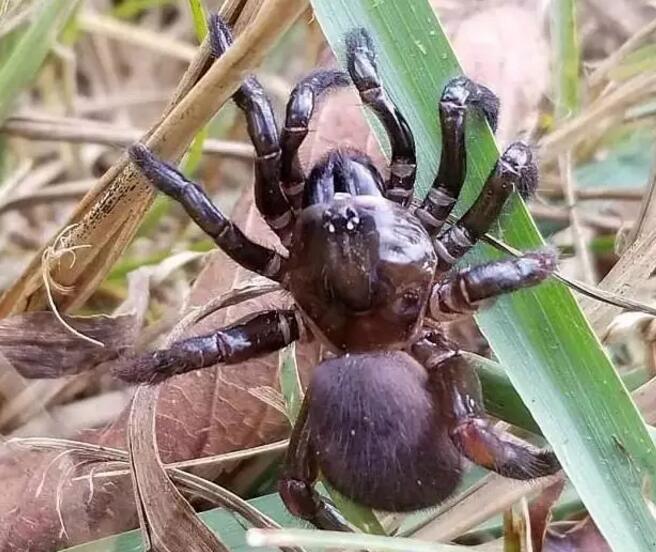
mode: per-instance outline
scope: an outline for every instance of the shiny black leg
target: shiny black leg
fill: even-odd
[[[233,100],[246,116],[248,132],[256,151],[254,196],[257,207],[267,223],[279,237],[284,245],[289,245],[294,219],[292,210],[280,187],[280,172],[281,152],[277,126],[270,102],[258,80],[250,75],[233,96]],[[210,34],[213,54],[217,59],[225,52],[232,42],[231,31],[223,20],[216,14],[210,18]]]
[[[428,194],[415,212],[431,235],[435,235],[443,225],[455,205],[465,179],[466,172],[465,121],[467,112],[472,108],[480,111],[487,119],[492,129],[496,130],[499,101],[492,91],[485,87],[476,83],[465,77],[453,78],[445,87],[439,105],[442,145],[441,157],[438,173]]]
[[[243,267],[274,280],[279,281],[283,275],[285,259],[274,251],[253,242],[212,203],[200,186],[188,180],[176,168],[158,159],[144,144],[135,144],[128,150],[131,160],[155,187],[180,203],[189,215],[205,233],[209,235],[226,254]]]
[[[456,346],[439,333],[428,331],[412,348],[412,353],[424,366],[428,370],[430,384],[439,395],[439,404],[443,405],[443,414],[450,424],[449,435],[454,444],[463,455],[474,463],[507,477],[525,480],[550,475],[562,469],[553,452],[521,442],[506,432],[494,428],[486,418],[484,408],[480,382],[474,369],[460,354]]]
[[[344,72],[336,70],[322,70],[308,75],[299,82],[291,93],[286,110],[286,120],[281,135],[281,146],[282,152],[280,177],[282,190],[294,211],[298,211],[302,208],[305,177],[298,158],[298,150],[308,133],[309,123],[320,96],[334,88],[347,86],[349,82],[348,77]]]
[[[308,422],[309,401],[311,400],[311,388],[308,388],[301,408],[293,429],[286,455],[285,462],[278,486],[278,490],[285,505],[292,514],[308,521],[320,529],[344,531],[352,531],[347,523],[335,508],[328,504],[314,488],[318,473],[318,468],[315,456],[310,443],[310,428]]]
[[[299,338],[299,329],[295,310],[273,310],[261,312],[240,320],[227,327],[207,335],[193,337],[173,343],[169,348],[160,350],[135,358],[123,358],[115,362],[112,371],[117,378],[133,383],[157,383],[174,376],[220,363],[233,364],[276,351],[291,343]]]
[[[346,36],[346,49],[348,70],[364,104],[373,110],[385,128],[389,138],[391,149],[390,176],[386,188],[386,198],[407,206],[412,198],[416,172],[416,157],[414,139],[409,126],[403,116],[384,90],[378,73],[374,48],[370,37],[364,29],[356,29]]]
[[[511,258],[462,269],[446,276],[433,286],[429,306],[431,316],[440,320],[454,318],[473,313],[497,296],[539,284],[551,275],[556,268],[556,254],[550,250],[542,250],[528,253],[518,258]]]
[[[507,199],[514,189],[527,196],[537,186],[537,168],[530,148],[525,144],[518,142],[510,145],[499,160],[488,178],[475,202],[455,224],[442,231],[433,241],[439,259],[438,272],[446,272],[489,230],[494,221],[498,218]]]

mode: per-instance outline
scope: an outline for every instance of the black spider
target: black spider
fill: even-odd
[[[348,529],[343,519],[312,489],[319,470],[335,488],[355,501],[380,510],[407,511],[435,505],[450,495],[460,480],[463,457],[508,477],[528,479],[554,473],[560,467],[553,453],[514,441],[486,421],[478,378],[455,344],[446,339],[439,322],[470,313],[495,296],[538,284],[552,273],[556,261],[552,253],[544,251],[463,269],[451,269],[489,228],[514,189],[526,194],[537,185],[537,172],[529,147],[515,142],[503,154],[471,208],[454,225],[444,225],[460,193],[465,174],[465,118],[471,109],[480,110],[495,128],[499,101],[490,90],[461,76],[446,85],[439,104],[443,146],[439,170],[430,193],[417,209],[411,206],[416,166],[414,141],[410,128],[380,84],[371,38],[362,30],[354,30],[346,39],[349,75],[337,70],[319,71],[299,81],[288,102],[285,124],[280,135],[269,102],[256,78],[249,76],[233,97],[247,117],[249,134],[255,146],[255,198],[258,209],[289,251],[288,257],[251,241],[213,205],[201,188],[139,144],[130,149],[131,158],[153,185],[182,204],[190,216],[238,264],[280,283],[294,297],[294,308],[260,312],[208,335],[186,339],[117,368],[120,378],[135,382],[157,382],[172,376],[219,363],[236,363],[277,350],[298,339],[302,326],[337,355],[316,367],[292,435],[279,490],[289,510],[323,528]],[[388,179],[384,179],[366,155],[352,150],[332,150],[305,177],[297,156],[319,95],[353,81],[364,104],[374,111],[385,127],[392,147]],[[217,16],[211,19],[213,53],[218,58],[231,44],[231,32]]]

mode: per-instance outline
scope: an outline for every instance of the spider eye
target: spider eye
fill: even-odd
[[[399,296],[397,298],[395,302],[395,311],[401,316],[417,316],[419,309],[421,300],[419,294],[414,290],[406,290]]]

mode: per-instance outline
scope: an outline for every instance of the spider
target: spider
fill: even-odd
[[[414,139],[408,124],[381,85],[372,40],[362,28],[346,36],[348,74],[338,70],[321,70],[302,79],[291,93],[280,134],[269,101],[257,80],[250,75],[232,97],[247,118],[249,134],[256,151],[254,188],[256,207],[290,253],[286,256],[252,241],[215,207],[202,189],[140,144],[130,147],[131,160],[155,187],[179,202],[190,216],[234,261],[254,272],[278,282],[294,299],[292,308],[259,312],[211,334],[180,340],[168,348],[149,353],[117,369],[119,377],[132,382],[160,382],[168,377],[220,363],[234,363],[275,351],[298,339],[304,328],[336,355],[316,366],[292,434],[279,486],[281,498],[291,512],[321,528],[348,530],[347,522],[312,487],[320,472],[333,487],[356,502],[382,511],[411,511],[438,504],[455,491],[466,459],[510,478],[530,479],[554,473],[560,466],[553,452],[520,442],[492,426],[486,418],[477,374],[445,334],[442,322],[474,312],[496,296],[538,284],[554,272],[555,255],[545,250],[464,269],[453,266],[495,222],[513,189],[525,195],[537,186],[537,170],[529,147],[514,142],[501,156],[472,206],[452,226],[445,223],[458,198],[466,174],[465,121],[469,112],[477,109],[495,128],[499,101],[489,89],[462,76],[446,84],[438,104],[443,144],[439,169],[431,191],[418,207],[411,205],[416,168]],[[378,116],[389,138],[392,153],[387,180],[365,154],[349,149],[330,150],[305,176],[297,155],[320,95],[354,83],[364,104]],[[231,31],[217,15],[210,19],[212,53],[218,59],[232,43]]]

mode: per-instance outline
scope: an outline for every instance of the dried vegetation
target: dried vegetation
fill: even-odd
[[[142,526],[154,550],[223,550],[225,545],[195,516],[186,499],[199,508],[220,505],[235,511],[252,526],[266,528],[290,522],[276,499],[241,500],[271,493],[289,426],[280,392],[278,356],[184,375],[157,388],[130,389],[109,378],[106,364],[125,350],[143,349],[179,336],[201,333],[262,306],[286,301],[274,287],[254,279],[217,252],[177,206],[160,197],[127,164],[123,148],[138,138],[197,178],[248,234],[267,244],[273,240],[253,209],[250,195],[252,149],[245,139],[244,121],[226,101],[244,75],[256,68],[280,113],[293,82],[308,69],[333,62],[305,0],[226,0],[220,9],[241,36],[233,49],[207,71],[208,44],[199,45],[189,0],[81,0],[52,13],[47,25],[54,37],[31,75],[27,66],[3,72],[8,55],[46,10],[44,2],[0,0],[0,77],[22,86],[0,91],[0,353],[0,482],[0,550],[52,551]],[[579,12],[582,98],[577,112],[554,121],[547,2],[511,0],[488,2],[438,0],[434,3],[467,73],[499,92],[503,107],[500,142],[522,134],[538,145],[542,162],[542,185],[531,209],[544,234],[561,249],[563,272],[646,304],[653,304],[656,263],[655,122],[656,74],[654,7],[638,0],[623,0],[621,9],[608,10],[604,0],[581,1]],[[472,485],[431,515],[402,520],[397,516],[380,516],[384,529],[419,539],[465,544],[486,543],[484,550],[541,550],[552,552],[603,550],[604,543],[573,492],[557,475],[534,486],[477,474]],[[656,421],[656,322],[648,314],[620,313],[618,308],[583,298],[583,305],[596,332],[608,345],[647,422]],[[382,160],[382,153],[359,109],[357,96],[347,90],[325,101],[303,153],[306,165],[336,144],[357,146]],[[486,353],[488,349],[471,321],[454,329],[473,352]],[[295,351],[302,380],[321,353],[315,345],[301,344]],[[221,535],[227,514],[213,522]],[[86,338],[75,336],[64,324],[72,326]],[[522,33],[508,33],[509,24]]]

